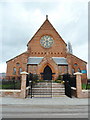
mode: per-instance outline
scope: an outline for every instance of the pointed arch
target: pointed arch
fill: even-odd
[[[45,67],[48,66],[51,68],[53,74],[54,72],[55,74],[53,75],[53,79],[56,79],[58,77],[59,71],[57,64],[52,60],[54,59],[48,58],[44,58],[38,66],[37,74],[39,74],[43,73]]]
[[[46,80],[52,80],[52,72],[51,68],[47,65],[44,69],[43,74],[43,79]]]

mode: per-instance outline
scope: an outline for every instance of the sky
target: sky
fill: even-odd
[[[82,59],[88,62],[88,0],[32,0],[24,0],[26,1],[18,0],[6,0],[1,0],[0,5],[0,50],[1,52],[0,53],[2,57],[0,57],[0,72],[6,72],[6,61],[26,51],[27,49],[27,44],[28,42],[43,23],[45,20],[47,14],[49,20],[55,28],[66,43],[71,42],[73,50],[73,54]]]

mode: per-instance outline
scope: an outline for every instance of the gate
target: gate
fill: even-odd
[[[68,74],[64,74],[63,77],[64,82],[65,80],[65,95],[66,95],[71,98],[72,98],[72,92],[71,87],[76,87],[76,77],[73,75]]]
[[[27,85],[28,83],[27,87],[29,84],[30,88],[29,91],[29,95],[31,98],[34,97],[41,97],[45,98],[48,97],[52,97],[52,80],[39,80],[35,78],[34,80],[35,75],[31,74],[30,73],[27,77]]]

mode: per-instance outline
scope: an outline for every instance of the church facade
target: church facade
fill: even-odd
[[[29,73],[31,73],[39,75],[42,78],[40,79],[49,80],[47,79],[53,80],[57,79],[59,75],[62,75],[66,73],[72,74],[76,72],[82,72],[82,82],[85,83],[87,82],[87,72],[86,68],[87,62],[84,61],[74,55],[67,52],[67,45],[60,35],[59,34],[55,29],[48,19],[48,17],[47,16],[45,21],[35,34],[27,44],[27,51],[11,59],[6,62],[7,64],[7,70],[6,75],[9,76],[14,76],[12,77],[20,76],[20,72],[22,71],[26,71]]]

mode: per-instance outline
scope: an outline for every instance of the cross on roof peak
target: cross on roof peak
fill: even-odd
[[[46,20],[48,20],[48,15],[46,15]]]

